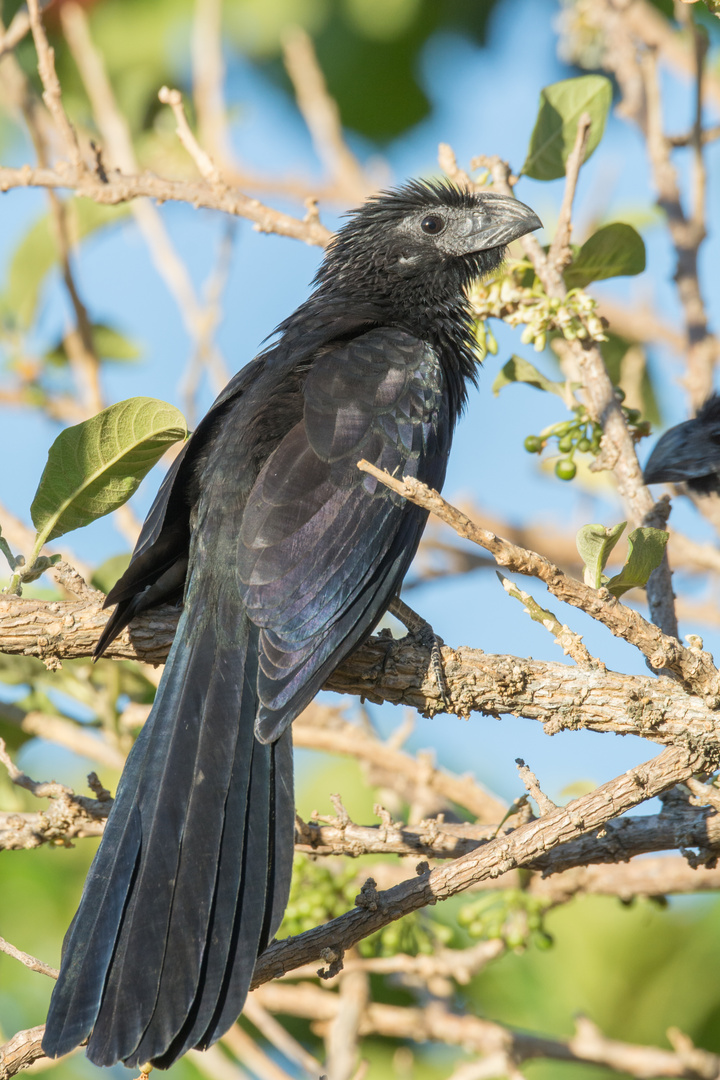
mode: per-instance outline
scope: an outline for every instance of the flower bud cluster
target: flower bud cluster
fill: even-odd
[[[469,297],[472,314],[483,324],[488,317],[500,318],[510,326],[524,325],[521,339],[524,344],[532,344],[537,352],[544,350],[549,332],[560,332],[566,340],[607,341],[603,321],[597,313],[597,302],[581,289],[572,289],[562,298],[552,298],[547,295],[535,276],[531,285],[523,284],[529,276],[530,265],[522,261],[509,264],[503,276],[474,285]]]

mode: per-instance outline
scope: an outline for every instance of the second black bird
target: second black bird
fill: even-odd
[[[720,395],[714,393],[704,403],[694,418],[670,428],[657,442],[644,469],[645,483],[672,482],[686,482],[689,489],[698,495],[720,494]]]
[[[357,469],[359,458],[441,489],[454,428],[477,370],[466,290],[474,278],[498,268],[508,242],[541,226],[534,212],[514,199],[491,193],[471,194],[445,184],[415,183],[372,199],[340,230],[325,256],[312,297],[281,325],[277,342],[231,380],[171,467],[141,533],[130,566],[107,598],[116,607],[99,644],[98,655],[135,615],[159,603],[183,599],[183,609],[153,710],[128,759],[104,835],[66,941],[42,1047],[50,1057],[67,1053],[89,1036],[88,1057],[98,1065],[145,1063],[167,1068],[191,1047],[208,1047],[226,1031],[242,1010],[257,956],[273,937],[284,914],[292,866],[294,814],[290,725],[341,661],[368,636],[398,591],[418,545],[427,515]]]

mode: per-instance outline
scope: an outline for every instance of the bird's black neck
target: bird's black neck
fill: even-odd
[[[365,293],[360,282],[355,289],[338,289],[337,282],[332,290],[323,285],[278,328],[283,334],[282,343],[296,350],[299,339],[312,347],[322,347],[333,341],[345,340],[378,326],[393,326],[404,330],[431,345],[437,355],[447,382],[451,422],[455,423],[462,411],[467,398],[467,382],[476,383],[478,371],[473,320],[464,290],[445,288],[422,296],[422,302],[418,303],[417,284],[413,290],[396,289],[392,295],[379,295],[377,290]]]

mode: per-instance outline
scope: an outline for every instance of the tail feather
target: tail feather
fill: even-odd
[[[240,1013],[250,986],[257,956],[266,948],[280,924],[287,904],[290,886],[294,837],[294,798],[287,799],[287,783],[292,790],[292,742],[289,730],[277,743],[267,746],[255,741],[255,753],[263,753],[269,758],[270,780],[269,849],[266,853],[267,872],[264,917],[259,940],[252,953],[240,910],[236,913],[235,952],[227,969],[226,984],[216,1012],[199,1045],[203,1049],[213,1044]],[[246,905],[248,900],[245,894],[243,900]]]
[[[272,744],[273,762],[273,789],[271,801],[271,810],[273,817],[273,837],[272,858],[269,875],[271,894],[267,909],[270,921],[259,951],[263,951],[272,940],[281,924],[289,898],[294,850],[295,812],[293,773],[293,749],[291,729],[289,727],[277,741]]]
[[[253,747],[253,763],[251,787],[249,795],[243,871],[235,910],[228,911],[231,933],[228,959],[219,993],[206,1030],[198,1042],[202,1049],[212,1042],[216,1031],[218,1038],[239,1015],[249,987],[258,953],[265,920],[265,908],[267,899],[270,844],[269,807],[271,783],[271,754],[255,740]]]
[[[230,831],[224,834],[213,914],[199,993],[186,1023],[166,1053],[153,1062],[162,1068],[170,1065],[191,1047],[206,1048],[221,1036],[240,1013],[251,982],[256,956],[264,949],[281,921],[287,901],[291,875],[294,821],[294,801],[292,795],[292,743],[289,731],[278,744],[269,747],[252,740],[252,783],[248,791],[249,805],[256,811],[246,816],[246,832],[254,834],[254,840],[246,835],[242,841],[246,864],[252,865],[252,872],[241,874]],[[258,836],[257,823],[264,813],[271,824],[268,832]],[[263,904],[257,893],[265,886],[263,922],[257,943],[255,937]],[[269,777],[269,805],[261,799],[266,772]],[[254,862],[263,850],[263,837],[270,842],[262,861]],[[242,885],[252,878],[257,884],[256,890],[248,890]],[[228,804],[226,823],[234,817]],[[138,1061],[142,1058],[142,1045],[138,1049]]]
[[[138,1061],[153,1060],[162,1067],[167,1067],[189,1048],[198,1044],[222,993],[228,964],[232,962],[232,943],[235,918],[243,918],[252,937],[254,925],[264,912],[264,896],[259,897],[259,911],[248,910],[242,905],[243,883],[247,877],[264,883],[267,872],[267,844],[255,844],[253,851],[249,853],[251,832],[256,814],[269,814],[263,755],[258,756],[251,722],[241,723],[234,757],[233,772],[224,815],[223,830],[217,858],[217,875],[214,882],[214,895],[207,932],[203,939],[206,944],[202,968],[191,1008],[179,1013],[181,1020],[187,1018],[160,1059],[146,1056],[151,1044],[151,1028],[138,1048]],[[260,930],[255,929],[254,960]]]
[[[136,790],[136,802],[142,819],[142,849],[137,872],[106,981],[102,1002],[88,1050],[89,1059],[101,1065],[127,1057],[136,1047],[155,1010],[168,940],[173,900],[181,868],[181,853],[190,805],[196,804],[198,768],[210,769],[208,753],[209,724],[203,724],[206,687],[213,687],[216,662],[193,627],[186,643],[187,627],[179,627],[178,644],[171,661],[172,667],[152,719],[153,731]],[[197,878],[191,891],[200,906],[205,882]],[[211,830],[214,823],[202,812],[201,818]],[[127,986],[134,986],[133,994],[128,998]]]
[[[140,816],[135,808],[128,806],[124,817],[119,814],[111,815],[105,830],[108,858],[102,861],[97,856],[86,881],[85,892],[94,896],[94,909],[81,905],[66,934],[63,945],[64,978],[59,979],[54,990],[47,1019],[43,1048],[48,1057],[59,1057],[68,1053],[85,1040],[92,1030],[100,1005],[107,970],[111,960],[128,893],[131,889],[141,846]]]
[[[153,713],[128,760],[104,839],[90,873],[76,918],[71,929],[48,1020],[43,1048],[53,1057],[66,1052],[91,1032],[87,1056],[99,1066],[122,1060],[133,1066],[147,1060],[166,1068],[191,1046],[215,1040],[241,1012],[258,952],[281,918],[290,866],[278,866],[277,849],[291,862],[293,820],[292,775],[276,777],[276,758],[287,768],[292,748],[288,738],[279,752],[255,740],[253,732],[257,703],[257,633],[235,606],[233,626],[228,623],[222,600],[210,619],[201,617],[208,603],[202,598],[186,604]]]

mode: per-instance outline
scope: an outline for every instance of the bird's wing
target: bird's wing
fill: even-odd
[[[185,582],[190,535],[191,502],[188,496],[190,474],[194,464],[227,410],[255,380],[263,367],[264,358],[257,358],[232,378],[176,457],[165,476],[141,530],[129,566],[107,595],[104,606],[117,605],[104,629],[94,653],[96,659],[100,657],[109,644],[139,612],[162,603],[180,600]]]
[[[260,629],[259,710],[255,734],[264,741],[273,741],[315,694],[334,667],[369,634],[395,594],[414,555],[427,514],[356,468],[361,457],[393,474],[415,476],[438,488],[443,482],[450,437],[443,373],[433,348],[404,331],[380,327],[322,355],[313,365],[304,384],[304,414],[266,461],[245,504],[238,541],[238,570],[241,592],[250,618]]]
[[[94,654],[96,659],[139,612],[166,602],[176,602],[181,598],[186,579],[193,505],[193,475],[199,468],[199,461],[213,443],[225,417],[267,372],[271,382],[282,383],[283,376],[308,360],[315,352],[361,333],[373,324],[376,314],[371,309],[348,312],[346,303],[329,303],[288,320],[277,329],[284,332],[280,342],[264,351],[230,380],[177,456],[165,477],[143,526],[128,568],[106,597],[105,606],[117,605],[102,633]]]

